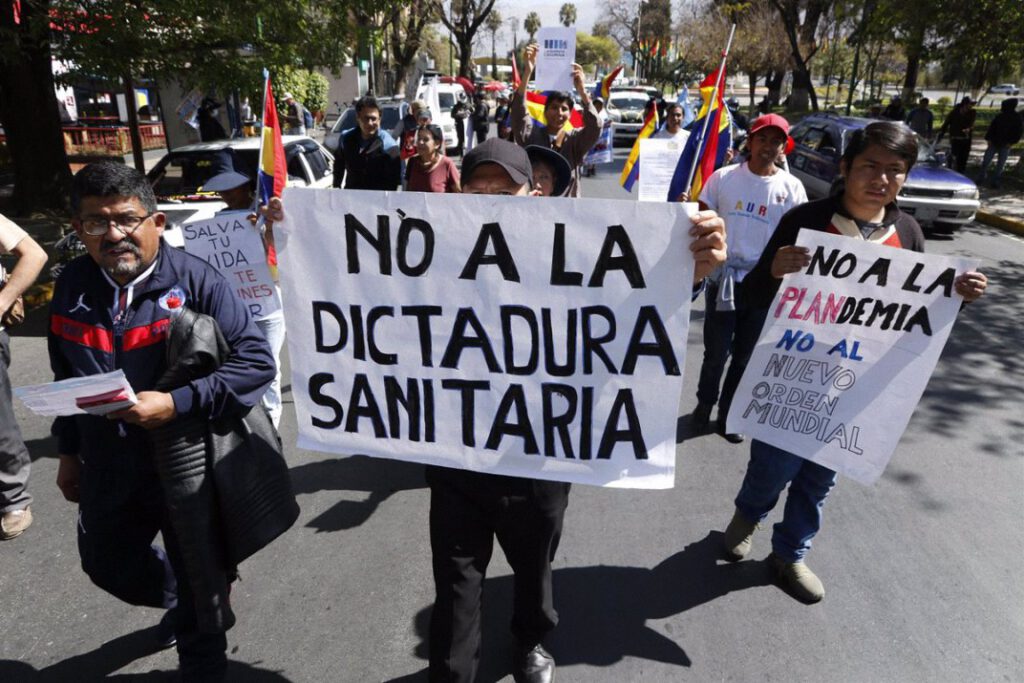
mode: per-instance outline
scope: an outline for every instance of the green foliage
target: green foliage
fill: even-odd
[[[581,32],[576,33],[576,61],[585,68],[596,65],[604,65],[608,67],[613,67],[618,64],[621,58],[621,52],[613,39],[607,36],[594,36]]]
[[[577,11],[576,6],[572,3],[563,3],[559,11],[559,20],[562,25],[566,27],[574,25],[577,19]]]
[[[377,10],[389,8],[401,0],[345,0],[329,3],[306,0],[279,0],[271,4],[260,0],[148,0],[144,2],[125,2],[121,0],[52,0],[54,24],[62,29],[53,31],[56,56],[74,62],[80,73],[114,79],[129,74],[159,79],[167,77],[184,78],[190,86],[222,90],[259,81],[263,67],[272,71],[285,67],[338,69],[343,65],[355,42],[357,28],[349,14],[371,5]]]
[[[306,97],[303,101],[304,106],[312,112],[326,111],[329,87],[329,82],[323,75],[317,72],[308,72],[306,83]]]
[[[524,20],[524,28],[530,36],[530,40],[532,41],[536,33],[541,26],[541,20],[537,12],[531,11]]]

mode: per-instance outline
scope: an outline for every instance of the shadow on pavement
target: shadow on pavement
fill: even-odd
[[[1024,264],[1003,260],[984,265],[983,270],[989,280],[989,290],[982,299],[965,307],[960,314],[917,411],[914,420],[923,420],[927,431],[940,436],[962,440],[969,436],[973,442],[965,448],[999,457],[1021,456],[1024,451],[1007,445],[1024,441],[1024,417],[1017,411],[1004,419],[1005,425],[1016,435],[1007,440],[1005,429],[985,427],[999,408],[1024,404],[1024,386],[1019,379],[1024,376],[1024,357],[1014,348],[1024,321]],[[964,425],[977,424],[978,428],[966,431]]]
[[[339,531],[359,527],[372,516],[379,506],[396,492],[426,487],[422,465],[392,460],[357,455],[348,457],[332,458],[291,467],[290,472],[294,491],[298,495],[328,490],[367,492],[368,496],[362,500],[342,500],[323,513],[309,521],[307,526],[319,532]]]
[[[555,603],[559,613],[559,625],[545,642],[560,668],[575,665],[610,666],[630,656],[685,667],[691,666],[691,661],[681,643],[687,637],[670,624],[660,628],[646,622],[669,618],[736,591],[776,584],[771,570],[763,561],[749,561],[732,564],[721,561],[722,532],[711,531],[702,539],[690,544],[652,569],[638,567],[600,566],[557,569],[553,572]],[[509,630],[512,600],[512,576],[487,579],[484,589],[482,625],[483,639],[477,682],[493,683],[509,676],[514,640]],[[414,653],[423,660],[427,658],[427,636],[431,607],[419,611],[414,619],[415,632],[422,638]],[[426,680],[422,671],[395,679],[392,683]]]
[[[20,661],[0,660],[0,680],[21,683],[65,683],[69,681],[87,681],[107,680],[148,682],[179,681],[176,671],[151,671],[146,673],[111,675],[116,671],[136,660],[154,654],[155,629],[145,629],[123,635],[104,644],[95,650],[75,656],[40,670]],[[277,672],[263,669],[245,663],[229,661],[227,680],[249,683],[290,683],[289,679]]]

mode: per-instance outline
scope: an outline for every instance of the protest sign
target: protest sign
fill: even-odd
[[[185,250],[207,261],[222,273],[238,296],[248,307],[253,317],[263,317],[280,309],[281,305],[266,259],[262,238],[247,218],[248,211],[234,211],[218,214],[214,218],[182,224]]]
[[[882,474],[924,390],[950,332],[962,301],[953,287],[955,276],[976,266],[967,260],[920,253],[815,231],[801,230],[796,244],[810,249],[811,262],[805,271],[784,277],[727,416],[727,432],[745,434],[820,464],[868,485]]]
[[[682,152],[684,144],[672,139],[656,138],[645,138],[640,140],[640,166],[638,200],[644,202],[664,202],[679,158]]]
[[[576,32],[575,27],[559,27],[543,27],[538,30],[537,35],[538,50],[535,77],[535,89],[541,91],[573,91],[572,65],[575,60],[575,50]]]
[[[619,487],[668,488],[674,484],[675,439],[693,269],[687,210],[679,204],[640,205],[636,202],[418,193],[394,193],[288,188],[284,194],[287,221],[275,227],[282,283],[300,448],[345,454],[357,453],[494,473]]]
[[[600,136],[594,146],[589,150],[584,159],[584,165],[590,165],[609,163],[613,162],[613,125],[611,121],[606,121],[603,126]]]

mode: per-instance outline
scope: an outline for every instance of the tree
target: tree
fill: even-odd
[[[452,0],[451,7],[451,16],[445,13],[439,0],[434,0],[438,16],[441,21],[451,32],[459,49],[459,75],[472,78],[472,46],[477,33],[492,10],[496,0]]]
[[[492,78],[498,80],[496,49],[496,36],[503,26],[504,20],[499,11],[493,8],[485,23],[487,31],[491,34],[492,52],[491,58]]]
[[[968,69],[967,84],[973,95],[977,96],[1009,67],[1018,66],[1024,61],[1024,4],[1017,0],[976,0],[972,3],[943,6],[943,11],[938,15],[937,32],[946,39],[941,48],[952,60]]]
[[[524,21],[524,28],[529,35],[529,41],[533,43],[535,35],[541,26],[541,21],[539,16],[536,11],[531,11],[526,17]]]
[[[599,66],[609,68],[619,62],[621,57],[621,51],[613,40],[607,36],[601,37],[594,36],[581,32],[576,33],[576,61],[585,68]]]
[[[15,23],[13,2],[0,2],[0,113],[14,170],[15,182],[12,200],[14,214],[25,214],[37,209],[60,209],[66,207],[71,178],[64,146],[51,63],[48,3],[43,0],[23,0],[20,4],[20,22]]]
[[[790,44],[793,69],[793,83],[789,107],[796,111],[806,111],[808,107],[808,96],[814,112],[819,110],[817,96],[812,84],[809,65],[819,48],[816,34],[819,20],[830,8],[834,0],[770,0],[781,16],[784,29]]]
[[[559,20],[562,25],[566,27],[572,26],[576,23],[577,15],[576,6],[572,3],[565,3],[560,7],[559,14]]]
[[[429,0],[409,0],[405,3],[396,4],[389,19],[389,50],[393,61],[395,82],[392,90],[397,93],[405,91],[410,70],[421,49],[425,47],[424,40],[424,31],[431,22],[435,21],[434,6]]]
[[[137,78],[176,80],[202,89],[247,87],[259,82],[263,66],[274,71],[286,66],[341,68],[355,36],[351,14],[364,6],[390,8],[401,0],[347,0],[335,3],[311,3],[306,0],[280,0],[274,4],[248,0],[150,0],[144,3],[109,0],[21,0],[0,2],[0,98],[8,143],[15,169],[15,206],[21,212],[63,204],[69,179],[51,71],[51,56],[72,63],[77,71],[68,75],[68,79],[81,75],[123,85],[129,102],[135,101],[131,91]],[[128,107],[129,124],[134,134],[134,151],[140,150],[135,107]],[[21,23],[14,23],[13,6],[21,7]]]

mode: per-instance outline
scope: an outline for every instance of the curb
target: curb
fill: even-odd
[[[976,220],[991,226],[1003,229],[1016,234],[1020,236],[1024,236],[1024,220],[1017,219],[995,214],[984,210],[977,210],[975,218]]]

